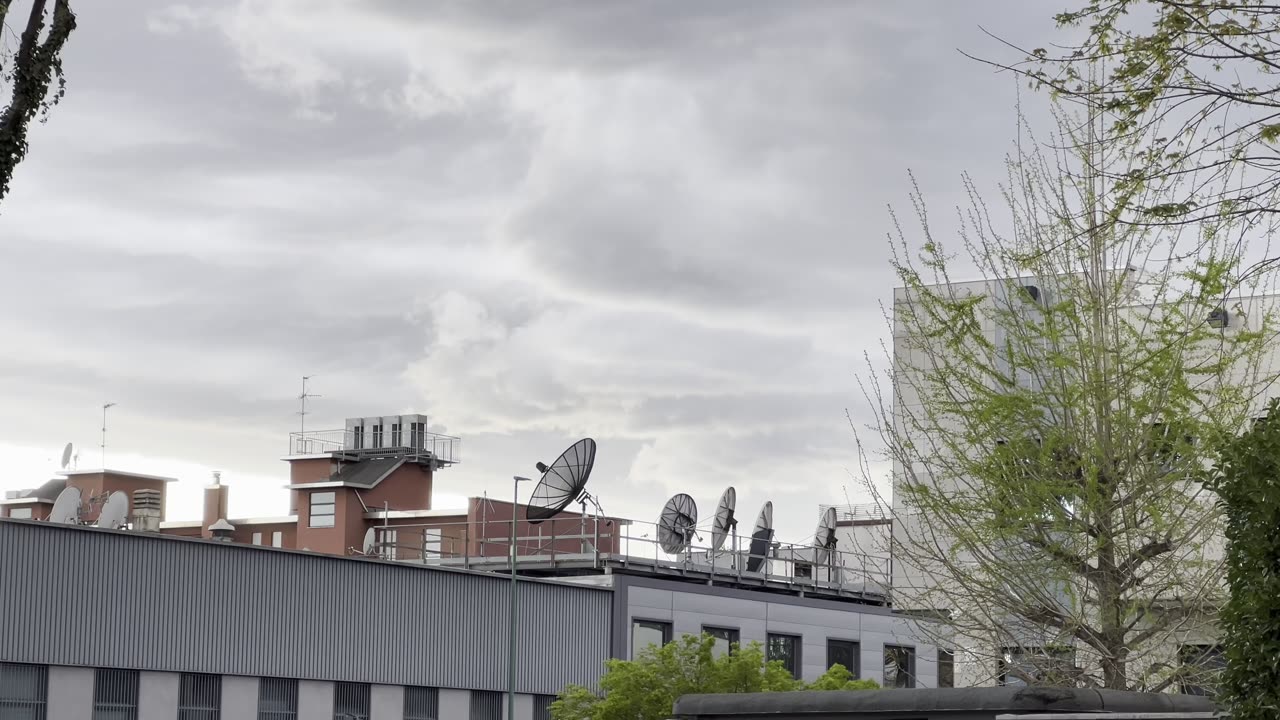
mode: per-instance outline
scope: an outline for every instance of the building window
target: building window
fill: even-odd
[[[556,700],[556,696],[552,695],[533,695],[533,720],[551,720],[551,704]]]
[[[272,547],[278,548],[283,547],[283,531],[274,531],[272,534]]]
[[[221,675],[183,673],[180,678],[177,720],[219,720],[221,700]]]
[[[410,448],[420,450],[424,448],[425,432],[425,423],[415,422],[410,423]]]
[[[1044,649],[1036,647],[1007,647],[1002,649],[1001,659],[999,664],[998,683],[1005,686],[1026,686],[1030,684],[1058,685],[1067,679],[1069,669],[1074,664],[1071,651],[1067,649]]]
[[[937,687],[942,688],[954,688],[954,651],[949,649],[939,648],[937,655]]]
[[[334,687],[334,720],[369,720],[370,710],[370,686],[364,683],[337,682]]]
[[[354,426],[352,433],[352,447],[358,450],[364,448],[364,426]]]
[[[0,717],[27,720],[45,720],[48,684],[47,666],[6,663],[0,663]]]
[[[373,426],[372,427],[372,448],[383,448],[383,425],[378,424]]]
[[[391,425],[391,447],[402,447],[402,437],[401,424],[397,422]]]
[[[767,637],[767,660],[772,661],[776,660],[781,662],[783,666],[794,678],[799,679],[801,669],[800,646],[800,638],[796,636],[770,633]]]
[[[335,527],[336,492],[312,492],[310,496],[310,527]]]
[[[13,507],[8,510],[8,517],[14,519],[32,519],[32,509],[28,507],[22,508]]]
[[[885,645],[883,655],[883,681],[882,686],[886,688],[915,688],[915,652],[914,648],[903,646]]]
[[[827,655],[826,666],[828,670],[835,665],[841,665],[851,673],[855,678],[861,676],[860,659],[860,647],[858,642],[845,640],[827,639]]]
[[[740,633],[738,629],[721,627],[703,626],[702,632],[713,637],[715,640],[712,649],[712,653],[713,657],[719,657],[729,654],[733,652],[733,646],[739,644],[740,640]]]
[[[407,686],[404,691],[404,703],[403,720],[439,720],[439,696],[438,689],[433,687],[421,687]]]
[[[1215,697],[1223,670],[1226,666],[1226,659],[1222,647],[1214,645],[1182,645],[1179,650],[1179,658],[1182,671],[1182,678],[1180,682],[1180,689],[1183,694]]]
[[[94,685],[94,701],[93,720],[136,720],[138,707],[139,675],[137,671],[99,668],[95,670]]]
[[[661,647],[672,640],[672,627],[670,623],[644,620],[633,620],[632,627],[632,658],[636,657],[641,651],[650,646],[656,646]]]
[[[494,691],[488,691],[472,690],[470,693],[469,720],[502,720],[504,707],[505,693]]]
[[[252,535],[252,544],[258,546],[262,545],[263,539],[263,534],[260,532],[253,532]]]
[[[297,681],[293,679],[277,678],[261,678],[259,683],[258,720],[296,720],[298,707],[298,690]]]

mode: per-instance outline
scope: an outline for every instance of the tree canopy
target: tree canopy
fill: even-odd
[[[855,679],[843,666],[835,665],[817,680],[807,683],[794,679],[778,660],[766,662],[764,652],[758,642],[736,647],[727,653],[715,653],[716,638],[704,634],[685,636],[660,647],[652,646],[640,651],[633,660],[609,660],[600,683],[601,695],[583,686],[569,686],[550,707],[553,720],[665,720],[670,716],[675,700],[683,695],[698,693],[733,693],[805,690],[843,690],[872,689],[879,686],[874,681]]]
[[[62,66],[62,49],[76,26],[76,17],[70,6],[70,0],[54,0],[51,13],[46,0],[33,0],[15,52],[11,52],[4,46],[0,46],[0,81],[7,85],[7,102],[0,114],[0,202],[8,195],[12,178],[17,165],[25,158],[28,150],[28,128],[41,112],[46,112],[64,96],[65,82]],[[0,30],[8,31],[8,14],[14,3],[10,0],[0,0]]]

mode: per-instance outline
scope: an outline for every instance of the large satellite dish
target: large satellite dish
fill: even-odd
[[[552,518],[570,504],[584,496],[584,489],[593,467],[597,444],[592,438],[584,438],[571,445],[550,467],[540,462],[535,467],[544,474],[533,492],[526,509],[527,520],[531,523],[537,523]]]
[[[62,451],[60,463],[60,468],[64,470],[68,467],[72,459],[73,453],[73,443],[68,442]]]
[[[365,533],[362,545],[362,553],[367,556],[374,555],[376,551],[376,536],[375,529],[371,527]]]
[[[834,507],[829,507],[822,513],[815,532],[814,545],[818,550],[816,559],[818,563],[826,564],[831,562],[838,540],[836,533],[837,522],[836,511]]]
[[[691,544],[696,531],[697,515],[696,503],[689,494],[680,493],[670,498],[665,505],[658,520],[657,533],[660,546],[667,554],[679,554],[687,549]]]
[[[750,572],[758,572],[763,565],[771,544],[773,536],[773,510],[771,501],[766,501],[761,509],[752,532],[746,569]]]
[[[116,491],[111,493],[100,509],[96,525],[101,528],[118,529],[126,524],[129,507],[129,500],[126,492]]]
[[[67,524],[74,524],[78,522],[80,514],[80,503],[81,497],[79,489],[72,487],[67,487],[57,497],[48,517],[48,521]]]
[[[736,528],[737,522],[734,515],[736,504],[736,491],[733,486],[729,486],[720,497],[713,522],[712,533],[712,550],[717,551],[721,549],[729,532]]]

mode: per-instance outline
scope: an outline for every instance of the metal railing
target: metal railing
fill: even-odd
[[[726,582],[780,586],[800,590],[887,596],[890,587],[891,573],[889,556],[772,541],[761,555],[751,555],[751,537],[730,536],[719,550],[699,543],[711,533],[704,529],[686,551],[674,555],[664,552],[657,538],[657,526],[651,523],[617,521],[611,518],[565,517],[535,525],[519,520],[514,544],[518,570],[618,567],[705,579],[707,583]],[[394,561],[449,565],[506,572],[511,566],[511,525],[509,519],[477,523],[442,522],[376,525],[373,554]]]
[[[829,507],[836,510],[837,521],[847,521],[870,520],[888,521],[891,516],[891,511],[882,505],[875,503],[861,503],[857,504],[829,505],[824,504],[819,506],[819,512],[824,513]]]
[[[289,455],[311,455],[340,453],[356,455],[369,455],[398,453],[412,457],[431,457],[444,464],[455,464],[461,461],[461,438],[431,432],[406,430],[397,433],[387,432],[377,435],[370,432],[355,432],[345,429],[290,432]]]

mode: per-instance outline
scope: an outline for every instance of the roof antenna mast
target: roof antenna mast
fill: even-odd
[[[300,435],[305,432],[305,417],[308,413],[307,408],[307,398],[321,397],[320,394],[307,393],[307,384],[309,380],[315,377],[315,375],[301,377],[301,392],[298,398],[300,402],[300,409],[297,413],[300,419]]]
[[[102,406],[103,420],[103,424],[101,430],[101,442],[100,446],[101,450],[102,468],[106,469],[105,455],[107,426],[107,410],[117,404],[114,402],[107,402]]]

